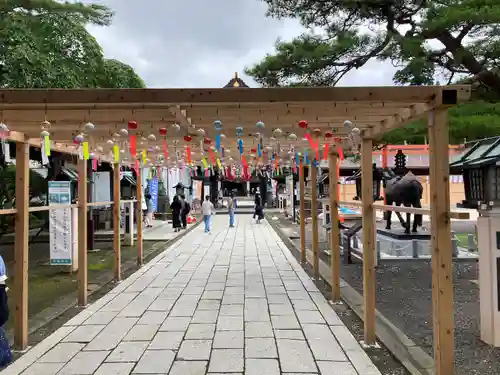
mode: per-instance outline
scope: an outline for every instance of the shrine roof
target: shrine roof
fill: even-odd
[[[450,164],[451,167],[466,168],[477,168],[493,164],[496,164],[500,162],[500,136],[498,137],[493,137],[467,143],[464,150],[461,154],[455,156]]]

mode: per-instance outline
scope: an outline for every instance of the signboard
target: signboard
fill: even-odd
[[[158,179],[159,178],[155,177],[149,180],[149,193],[151,196],[153,205],[153,209],[156,213],[157,209],[158,203]]]
[[[107,202],[111,201],[111,188],[110,190],[111,183],[110,176],[110,172],[93,172],[93,183],[94,181],[93,191],[92,202]]]
[[[49,221],[50,247],[50,265],[72,265],[72,220],[71,207],[62,209],[50,210]],[[67,181],[49,181],[48,185],[49,191],[49,205],[54,204],[71,204],[71,182]]]

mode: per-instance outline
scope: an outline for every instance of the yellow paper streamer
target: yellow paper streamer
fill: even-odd
[[[222,167],[221,162],[219,158],[217,158],[216,161],[217,165],[220,171],[221,169],[222,171]]]
[[[203,165],[206,170],[208,168],[208,164],[206,158],[204,157],[203,156],[202,161]]]
[[[44,136],[44,149],[46,156],[50,156],[51,154],[51,146],[50,137],[48,136]]]
[[[120,159],[120,152],[119,147],[118,145],[114,145],[113,147],[114,159],[114,163],[118,163]]]
[[[147,158],[146,151],[142,151],[142,160],[144,166],[147,162]]]
[[[88,142],[84,142],[82,143],[83,151],[83,159],[85,160],[89,160],[89,147]]]

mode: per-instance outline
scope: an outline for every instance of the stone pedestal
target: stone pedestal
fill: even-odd
[[[481,340],[488,344],[496,347],[500,347],[500,274],[500,208],[494,208],[490,211],[484,211],[478,219],[477,223],[479,258],[479,277],[480,299],[480,330]]]

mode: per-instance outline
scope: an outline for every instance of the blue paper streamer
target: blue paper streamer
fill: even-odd
[[[218,151],[220,150],[221,138],[220,134],[217,134],[216,137],[216,150]]]
[[[241,156],[243,153],[243,142],[240,138],[238,142],[239,152]]]
[[[299,155],[297,151],[295,154],[295,158],[296,166],[298,167],[300,163]]]
[[[262,155],[261,146],[259,143],[257,148],[258,154],[259,157],[263,156]]]
[[[304,159],[304,161],[305,165],[309,165],[309,159],[307,154],[306,152]]]
[[[223,159],[224,155],[224,148],[221,148],[221,156]]]

